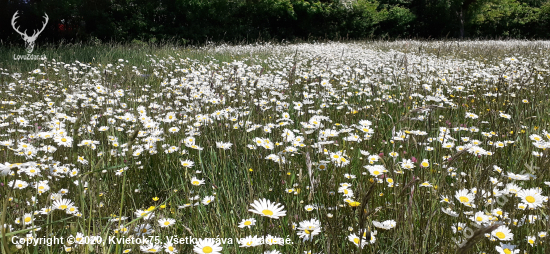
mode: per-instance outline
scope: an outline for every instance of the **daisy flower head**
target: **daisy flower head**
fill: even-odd
[[[387,230],[394,228],[396,226],[396,222],[393,220],[387,220],[382,222],[374,221],[373,220],[373,224],[375,227]]]
[[[171,218],[161,218],[163,219],[159,219],[158,222],[161,227],[168,227],[174,224],[175,224],[176,220]]]
[[[466,116],[465,116],[466,118],[477,119],[478,117],[479,116],[475,114],[470,112],[466,112]]]
[[[147,243],[145,244],[140,246],[140,250],[143,252],[148,253],[156,253],[162,251],[162,246],[153,244],[154,243]]]
[[[249,209],[249,211],[260,215],[274,219],[279,219],[279,217],[287,216],[286,215],[286,211],[284,210],[284,206],[281,204],[272,202],[264,198],[259,200],[254,201],[251,205],[253,209]]]
[[[462,190],[457,191],[455,195],[455,198],[460,201],[460,203],[467,205],[474,201],[475,196],[466,189],[462,189]]]
[[[166,242],[163,246],[165,252],[172,254],[174,253],[178,253],[178,251],[174,246],[172,242]]]
[[[344,177],[348,179],[354,179],[357,177],[355,175],[347,174],[348,173],[344,174]]]
[[[352,234],[348,236],[348,240],[354,244],[358,247],[362,249],[367,243],[367,239],[365,238],[361,239],[360,237],[353,233]],[[360,243],[361,245],[361,246],[359,245]]]
[[[298,232],[299,233],[297,233],[299,237],[304,239],[304,241],[308,240],[312,240],[313,237],[321,232],[321,222],[315,219],[312,219],[310,220],[303,221],[299,223]]]
[[[450,203],[450,199],[449,197],[445,195],[441,195],[441,199],[440,202]]]
[[[480,211],[479,211],[475,213],[473,217],[471,217],[471,220],[475,222],[477,224],[487,223],[489,220],[489,216],[487,216],[484,212]]]
[[[29,184],[27,182],[17,179],[18,180],[13,180],[8,183],[8,186],[17,189],[22,189],[26,188]]]
[[[373,164],[379,160],[381,158],[377,155],[369,155],[368,158],[369,163],[372,164]]]
[[[421,164],[421,167],[429,167],[430,164],[429,163],[428,159],[424,159],[420,164]]]
[[[384,173],[388,172],[384,167],[383,165],[368,165],[364,166],[369,172],[371,175],[376,177],[383,174]]]
[[[206,239],[198,239],[193,249],[194,252],[200,254],[217,254],[221,253],[222,248],[220,243],[215,243],[214,239],[208,238],[204,238]]]
[[[430,183],[426,181],[426,182],[420,184],[420,187],[433,187]]]
[[[77,161],[85,165],[89,164],[88,163],[88,161],[82,156],[78,156],[78,157]]]
[[[307,205],[303,208],[308,212],[310,212],[314,210],[315,208],[316,210],[316,207],[312,205]]]
[[[232,143],[216,142],[216,147],[222,149],[226,149],[224,150],[230,149],[230,148],[232,145]]]
[[[239,247],[243,247],[247,248],[250,247],[254,247],[260,245],[260,239],[256,236],[247,236],[247,237],[239,239],[238,241],[240,245]]]
[[[138,217],[144,217],[145,221],[146,220],[150,219],[154,217],[154,213],[151,211],[138,209],[134,214]]]
[[[531,245],[532,248],[536,243],[536,237],[534,236],[527,236],[526,238],[527,242]]]
[[[189,136],[191,137],[186,137],[188,138],[184,139],[184,141],[187,146],[191,146],[195,144],[195,138],[193,136]]]
[[[338,192],[339,193],[343,193],[344,196],[350,198],[354,197],[354,193],[353,190],[349,189],[346,185],[346,187],[342,186],[343,187],[339,187]]]
[[[517,196],[517,197],[521,198],[523,203],[527,204],[528,208],[535,209],[542,206],[543,200],[543,196],[534,188],[530,188],[532,189],[525,189],[518,191]]]
[[[177,127],[173,127],[169,128],[169,130],[170,133],[175,133],[179,131],[180,129]]]
[[[514,235],[508,227],[504,225],[501,225],[495,230],[491,232],[491,235],[495,237],[499,240],[504,241],[509,241],[513,240],[513,237]]]
[[[244,219],[240,222],[238,226],[239,228],[243,228],[246,227],[251,228],[251,226],[255,225],[256,219],[252,218],[247,218],[249,219]]]
[[[401,163],[400,163],[402,168],[411,170],[411,168],[412,170],[415,166],[411,159],[403,159]]]
[[[60,199],[53,202],[53,206],[55,209],[64,210],[68,208],[70,206],[74,205],[72,201],[68,199]]]
[[[458,213],[454,211],[449,207],[445,208],[441,208],[442,212],[443,212],[448,215],[454,217],[458,217],[459,215]]]
[[[500,246],[496,246],[495,248],[498,253],[501,254],[519,254],[520,252],[520,250],[514,248],[517,246],[508,244],[500,243]]]
[[[330,155],[331,159],[333,162],[337,162],[339,161],[341,157],[341,153],[339,152],[335,153],[331,153]]]
[[[202,203],[202,204],[207,205],[211,203],[213,200],[214,202],[215,197],[213,196],[207,196],[203,198]]]
[[[54,140],[57,144],[57,145],[61,146],[70,147],[72,146],[72,141],[73,141],[72,137],[66,136],[56,136],[54,139]]]
[[[499,115],[500,115],[500,117],[507,119],[511,119],[511,115],[507,114],[501,112]]]
[[[134,232],[137,234],[135,235],[141,236],[148,235],[154,232],[154,231],[150,225],[148,224],[140,224],[142,225],[138,225],[134,230]]]
[[[364,127],[367,126],[371,126],[372,124],[372,122],[368,120],[361,120],[360,119],[359,124]]]
[[[180,160],[182,166],[186,168],[190,168],[193,167],[194,163],[193,161],[189,160]]]
[[[31,214],[32,213],[25,213],[23,216],[22,220],[24,224],[24,225],[28,225],[32,223],[33,222],[33,218]],[[19,224],[18,222],[17,224]]]
[[[454,233],[461,232],[465,227],[466,229],[466,224],[464,223],[457,223],[455,224],[451,227],[453,232]]]
[[[191,184],[195,186],[199,186],[205,183],[205,180],[200,180],[195,177],[192,177],[191,182]]]
[[[517,205],[517,209],[522,210],[524,210],[528,207],[527,204],[523,203],[518,203]]]

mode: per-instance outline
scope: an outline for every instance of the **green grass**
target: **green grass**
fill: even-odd
[[[133,234],[139,224],[150,224],[161,243],[169,236],[205,238],[241,238],[250,235],[272,235],[290,239],[294,244],[264,247],[286,253],[329,253],[453,253],[459,249],[455,241],[464,242],[477,228],[464,212],[489,211],[499,207],[510,219],[500,218],[496,222],[510,223],[514,238],[510,243],[529,253],[548,253],[548,239],[537,236],[540,231],[549,233],[550,204],[545,201],[540,209],[516,209],[520,199],[511,194],[505,195],[507,202],[490,195],[482,198],[482,191],[493,192],[492,178],[506,185],[512,182],[525,189],[541,187],[543,196],[549,196],[548,149],[535,148],[529,135],[537,134],[548,142],[543,130],[549,130],[549,47],[547,42],[369,42],[252,46],[211,46],[199,48],[111,44],[93,45],[51,45],[35,49],[34,54],[46,54],[48,61],[14,61],[12,55],[24,52],[22,48],[0,48],[1,87],[0,141],[13,141],[0,147],[0,163],[38,162],[43,167],[41,175],[32,177],[13,166],[2,179],[0,224],[11,226],[2,240],[2,253],[64,253],[62,245],[24,247],[20,250],[10,242],[13,236],[25,237],[23,230],[38,226],[35,237],[76,235],[78,231],[86,236],[123,237],[114,230],[122,224]],[[56,209],[45,215],[35,215],[30,225],[15,224],[16,219],[52,205],[50,195],[62,189],[69,190],[63,197],[71,200],[81,213],[80,218]],[[347,239],[351,233],[359,234],[362,228],[374,229],[372,221],[396,220],[396,227],[388,230],[377,229],[376,240],[361,250]],[[250,204],[262,198],[283,204],[287,215],[277,219],[268,219],[249,212]],[[468,144],[461,138],[478,139],[481,147],[494,154],[478,156],[443,147],[437,137],[453,137],[455,146]],[[139,253],[139,245],[107,244],[73,246],[74,253],[120,253],[127,248]],[[310,219],[320,220],[322,229],[311,241],[302,242],[290,225]],[[372,165],[383,165],[395,184],[379,183],[364,166],[372,164],[360,151],[384,155]],[[52,138],[38,137],[38,133],[53,129],[45,123],[61,121],[65,135],[73,138],[72,147],[64,147]],[[349,128],[364,140],[360,142],[345,141],[345,132],[327,139],[335,142],[317,147],[320,131],[327,129],[345,130]],[[50,190],[42,194],[30,186],[21,190],[7,187],[12,180],[31,182],[47,180]],[[286,127],[302,137],[304,146],[296,145],[297,152],[281,152],[292,143],[282,141],[281,133]],[[499,242],[481,236],[468,251],[494,253]],[[458,190],[477,188],[473,209],[462,204],[453,196]],[[328,161],[325,171],[316,168],[337,151],[344,151],[350,163],[342,168]],[[56,177],[48,169],[56,163],[80,170],[74,177]],[[351,207],[337,190],[341,183],[350,183],[359,207]],[[309,134],[302,124],[315,115],[327,116],[323,127]],[[263,247],[241,248],[235,243],[223,245],[222,253],[261,253]],[[33,147],[56,146],[56,152],[36,151],[33,157],[17,154],[24,144]],[[246,148],[257,136],[276,144],[273,150]],[[283,112],[288,112],[293,122],[265,133],[262,126],[279,123]],[[507,173],[524,174],[532,165],[537,179],[522,181],[509,179]],[[198,133],[195,143],[204,150],[196,150],[183,144],[191,129]],[[374,133],[367,139],[357,126],[361,120],[369,120]],[[450,130],[447,135],[440,135],[440,127],[453,128],[461,126],[480,128],[478,132]],[[154,209],[155,218],[146,220],[133,214],[137,209]],[[177,209],[211,195],[215,196],[213,203]],[[536,214],[538,220],[515,227],[513,220]],[[176,218],[176,224],[162,229],[156,221],[161,218]],[[239,221],[255,217],[256,225],[251,228],[238,228]],[[304,102],[304,91],[313,97],[301,112],[293,102]],[[414,170],[403,169],[400,161],[417,158]],[[270,154],[284,155],[286,163],[277,163],[265,158]],[[191,253],[194,245],[175,245],[180,253]],[[139,119],[138,106],[144,106],[144,111],[153,123]],[[85,140],[99,141],[95,148],[76,145]],[[460,222],[467,225],[461,232],[453,233],[450,227]],[[228,151],[215,147],[218,141],[233,143]],[[194,127],[200,117],[209,114],[212,121]],[[488,141],[514,141],[501,149]],[[230,117],[217,119],[213,113],[226,109]],[[193,186],[190,179],[195,176],[205,181],[205,185]],[[460,215],[454,218],[442,212],[447,206]],[[162,120],[172,111],[178,121],[170,123]],[[135,115],[136,122],[119,119],[128,112]],[[194,167],[186,168],[179,161],[188,159],[194,162]],[[532,247],[526,240],[526,236],[536,236],[536,244]],[[70,119],[56,118],[52,110],[66,114]],[[129,217],[121,223],[109,220],[117,216]],[[429,96],[444,96],[446,101],[428,100]],[[478,114],[478,119],[465,118],[466,112]],[[522,58],[514,64],[504,60],[508,57]],[[165,153],[169,146],[179,147],[177,152]],[[450,204],[440,202],[442,194],[448,196]],[[318,205],[317,209],[307,212],[305,205]],[[28,123],[25,127],[15,120],[24,117]],[[423,158],[429,161],[429,167],[419,167]],[[320,86],[323,79],[331,83],[331,88]],[[493,164],[502,167],[502,174],[493,170]],[[475,77],[486,72],[496,78]],[[492,138],[484,137],[481,132],[496,133]],[[87,164],[78,163],[79,155],[88,160]],[[247,131],[253,124],[263,125],[258,129]],[[512,116],[509,120],[501,117],[499,111]],[[171,126],[181,128],[177,133],[170,133]],[[429,182],[433,187],[420,187],[422,182]],[[409,137],[398,140],[398,131]],[[390,152],[398,152],[399,158],[389,157]],[[356,179],[346,179],[344,174],[356,175]],[[424,131],[428,135],[415,135],[413,131]],[[541,152],[543,157],[534,157],[533,151]],[[110,126],[107,131],[99,131],[100,126]],[[141,148],[145,149],[137,156],[131,155]],[[239,60],[246,65],[229,65]],[[121,88],[125,96],[114,95]],[[493,98],[486,93],[501,93]],[[277,101],[289,106],[279,108]],[[109,140],[117,137],[117,146]],[[494,204],[484,204],[491,198]]]

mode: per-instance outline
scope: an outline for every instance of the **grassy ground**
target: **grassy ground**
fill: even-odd
[[[12,56],[24,52],[21,48],[1,48],[0,173],[3,186],[0,190],[3,253],[106,253],[171,251],[170,245],[181,253],[209,253],[203,244],[177,244],[172,237],[227,238],[220,253],[262,253],[269,250],[291,253],[440,253],[468,252],[507,253],[515,249],[528,253],[548,253],[550,203],[548,197],[550,184],[548,148],[550,143],[548,99],[550,43],[518,41],[440,42],[399,41],[277,45],[209,46],[199,48],[153,47],[130,45],[62,45],[35,49],[34,54],[46,54],[48,61],[15,61]],[[31,240],[53,236],[102,236],[100,244],[23,244]],[[235,240],[253,235],[279,237],[292,243],[241,247]],[[264,207],[253,213],[251,204],[263,198],[284,206],[284,216],[269,219],[267,209],[277,214],[275,207]],[[116,244],[105,239],[148,236],[152,244]],[[246,219],[255,219],[250,227],[238,227]],[[176,220],[165,227],[165,219]]]

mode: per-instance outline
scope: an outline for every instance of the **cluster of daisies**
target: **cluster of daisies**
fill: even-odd
[[[48,60],[30,73],[16,73],[0,68],[0,73],[7,82],[0,88],[0,173],[2,179],[0,196],[8,206],[3,227],[20,243],[54,233],[69,234],[76,239],[75,244],[61,246],[65,252],[80,252],[87,248],[86,239],[91,236],[153,237],[137,247],[125,245],[122,252],[167,253],[219,253],[231,251],[227,244],[214,240],[210,234],[220,229],[210,221],[228,223],[239,247],[246,251],[276,254],[298,249],[306,254],[322,253],[327,242],[375,251],[392,246],[392,234],[409,223],[399,215],[415,206],[436,207],[435,212],[418,216],[440,216],[442,226],[451,229],[455,246],[467,240],[471,229],[499,225],[489,233],[483,246],[499,253],[527,252],[548,245],[548,175],[546,167],[550,137],[541,114],[534,114],[545,103],[537,98],[547,93],[550,67],[548,57],[535,52],[521,57],[510,55],[489,61],[466,51],[468,47],[478,50],[485,42],[469,42],[452,57],[439,56],[440,43],[395,42],[390,50],[380,50],[377,44],[346,44],[342,43],[216,47],[209,52],[229,52],[233,54],[270,52],[266,58],[251,56],[242,61],[222,62],[210,57],[203,61],[175,56],[161,57],[150,55],[146,65],[132,66],[127,59],[100,66],[79,62],[70,63]],[[101,199],[107,195],[116,195],[125,187],[133,196],[123,198],[132,202],[141,195],[142,178],[163,178],[165,174],[173,179],[181,179],[181,186],[165,186],[171,195],[131,207],[121,207],[121,201]],[[212,154],[235,170],[244,171],[249,178],[216,180],[226,175],[213,173]],[[164,237],[173,233],[198,236],[192,248]],[[550,45],[510,42],[491,45],[506,48],[534,45],[542,50]],[[60,227],[51,224],[52,219],[79,224],[86,220],[86,227]],[[161,161],[167,166],[151,175],[151,157]],[[116,211],[105,224],[97,211]],[[227,200],[256,200],[251,203],[231,204]],[[254,165],[266,170],[254,170],[232,165]],[[227,191],[236,185],[249,192]],[[496,158],[518,159],[518,164]],[[133,177],[123,185],[117,184],[128,176]],[[224,205],[236,211],[222,213]],[[109,189],[97,190],[102,183]],[[415,46],[419,53],[410,53]]]

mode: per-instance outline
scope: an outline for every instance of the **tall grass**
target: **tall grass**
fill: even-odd
[[[548,237],[538,236],[542,232],[549,233],[548,170],[548,152],[533,145],[532,134],[540,135],[545,142],[549,140],[543,131],[548,129],[549,42],[506,41],[438,42],[398,41],[276,45],[209,46],[194,48],[108,44],[95,46],[75,45],[49,46],[35,50],[48,56],[48,61],[12,61],[10,56],[22,50],[18,48],[5,48],[0,51],[1,63],[1,163],[5,163],[0,194],[2,201],[2,253],[61,253],[67,246],[60,245],[19,246],[10,243],[12,239],[25,238],[35,227],[33,238],[76,235],[109,237],[138,236],[134,230],[149,225],[160,244],[171,236],[205,238],[241,238],[251,235],[272,235],[291,239],[292,244],[264,247],[286,253],[431,253],[449,253],[465,251],[494,253],[501,242],[515,244],[516,248],[529,253],[548,253]],[[505,186],[511,182],[524,189],[540,187],[547,200],[537,209],[517,209],[521,200]],[[287,215],[277,220],[259,217],[248,211],[252,202],[261,198],[283,204]],[[43,214],[34,214],[30,224],[16,223],[17,219],[52,205],[61,189],[69,190],[62,198],[72,201],[80,213],[76,216],[59,209]],[[138,253],[141,246],[104,243],[73,245],[72,253],[121,253],[128,249]],[[291,224],[318,218],[323,231],[311,241],[302,241]],[[16,180],[32,183],[47,179],[50,190],[40,195],[37,188],[13,189],[9,182]],[[497,222],[508,226],[514,235],[510,243],[491,236]],[[460,189],[474,190],[475,201],[468,207],[453,197]],[[242,248],[235,244],[224,244],[222,253],[259,253],[262,247]],[[479,211],[490,213],[499,207],[504,215],[491,215],[482,226],[468,219]],[[300,143],[285,142],[280,134],[287,128],[303,138]],[[363,250],[347,239],[351,233],[368,236]],[[338,191],[343,182],[355,193],[347,203]],[[373,221],[395,220],[395,227],[387,230],[374,227]],[[329,157],[340,150],[349,163],[341,167]],[[365,166],[382,165],[388,172],[374,177]],[[257,137],[268,139],[274,146],[273,151],[254,144]],[[51,172],[64,166],[79,170],[74,176]],[[239,221],[256,217],[257,223],[250,228],[238,228]],[[161,218],[173,218],[177,223],[165,229],[156,221]],[[466,153],[473,140],[479,140],[480,154]],[[73,137],[72,147],[64,147],[54,137]],[[34,151],[30,156],[27,151],[49,145],[57,147],[56,152]],[[508,173],[536,175],[529,180],[514,180]],[[192,253],[193,245],[174,245],[182,253]],[[150,220],[133,214],[139,210],[155,213]],[[347,130],[364,140],[357,142],[347,139]],[[284,156],[284,162],[265,159],[270,154]],[[192,136],[201,150],[195,149],[184,140]],[[415,169],[405,169],[402,159],[411,159]],[[41,164],[34,167],[10,165],[32,161]],[[216,142],[231,142],[230,149],[217,148]],[[204,185],[196,186],[191,183],[192,176],[204,180]],[[32,177],[27,168],[41,168],[41,174]],[[334,137],[322,135],[329,129],[340,131]],[[87,140],[99,141],[95,146],[78,145]],[[216,198],[209,204],[201,203],[202,199],[211,195]],[[442,212],[448,207],[459,215],[454,217]],[[193,167],[184,167],[181,162],[187,160],[194,162]],[[166,117],[171,111],[177,120],[170,123]],[[466,118],[467,111],[479,115],[477,119]],[[324,126],[308,127],[314,119]],[[526,236],[535,236],[534,245],[528,243]],[[456,233],[452,229],[458,223],[465,223]],[[362,133],[365,126],[375,131],[371,134]],[[125,119],[128,113],[135,114],[135,121]],[[495,195],[494,189],[507,192],[501,196]],[[360,126],[362,120],[371,121],[371,125]],[[315,207],[310,212],[304,208],[307,204]],[[282,113],[288,113],[291,120],[283,119]],[[503,148],[496,147],[499,140],[505,144]],[[456,146],[468,146],[461,153]],[[171,133],[171,127],[178,127],[179,131]],[[425,158],[429,166],[420,166]],[[178,151],[167,152],[173,145]],[[264,130],[271,122],[275,127]],[[500,113],[510,114],[509,120]]]

